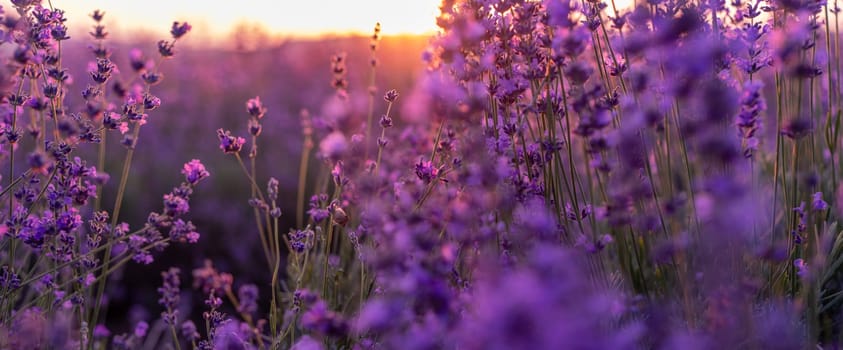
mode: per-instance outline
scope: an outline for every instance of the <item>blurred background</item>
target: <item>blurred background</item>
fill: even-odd
[[[105,24],[120,36],[141,32],[166,34],[172,21],[187,21],[195,26],[190,41],[196,43],[220,45],[224,46],[238,27],[260,26],[275,36],[288,37],[307,37],[316,38],[328,35],[369,34],[374,24],[380,21],[385,35],[411,34],[416,35],[433,34],[437,29],[434,18],[439,14],[438,7],[442,0],[417,0],[405,1],[383,0],[314,0],[308,1],[278,0],[241,0],[234,2],[212,3],[200,0],[155,0],[133,1],[93,0],[51,0],[53,6],[66,10],[69,26],[84,31],[91,22],[87,15],[98,9],[106,12]]]

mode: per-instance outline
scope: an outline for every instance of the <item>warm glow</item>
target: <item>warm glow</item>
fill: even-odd
[[[87,29],[92,22],[86,15],[98,8],[106,12],[106,25],[117,35],[127,34],[137,30],[160,32],[167,29],[173,21],[187,21],[194,25],[194,35],[210,38],[225,38],[238,24],[257,23],[271,32],[283,35],[314,36],[325,34],[345,34],[349,33],[370,34],[376,21],[382,24],[384,34],[426,34],[436,31],[435,21],[440,0],[244,0],[231,1],[167,0],[116,1],[112,0],[52,0],[52,6],[66,10],[71,31]]]

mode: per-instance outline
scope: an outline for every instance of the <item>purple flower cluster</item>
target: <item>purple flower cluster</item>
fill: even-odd
[[[130,320],[136,325],[134,332],[111,336],[104,314],[111,298],[106,291],[109,280],[123,272],[125,264],[134,261],[148,264],[153,261],[153,254],[174,242],[196,242],[199,236],[194,225],[181,219],[189,212],[189,199],[195,185],[210,174],[197,159],[183,166],[187,180],[164,197],[164,211],[150,213],[146,222],[137,223],[141,228],[131,232],[125,208],[136,206],[131,199],[132,160],[137,152],[143,152],[140,128],[151,121],[150,112],[157,111],[163,100],[152,94],[152,86],[160,82],[163,76],[155,65],[138,51],[130,54],[129,61],[136,75],[121,73],[115,51],[104,42],[109,36],[103,23],[104,12],[96,11],[90,16],[95,22],[91,32],[90,57],[86,68],[80,67],[81,74],[74,76],[73,63],[61,55],[71,44],[64,11],[42,1],[12,1],[10,7],[0,13],[0,42],[9,49],[0,69],[0,162],[4,173],[0,201],[2,223],[0,270],[0,348],[135,348],[144,342],[151,325],[141,319]],[[173,324],[178,317],[178,269],[166,273],[161,302],[168,309],[163,318]],[[173,42],[158,45],[161,58],[173,56],[174,42],[191,31],[190,24],[178,23],[172,27]],[[81,91],[81,100],[72,98],[74,89]],[[86,86],[84,80],[77,77],[91,77]],[[112,147],[120,142],[127,148]]]
[[[239,153],[245,143],[245,139],[241,137],[236,137],[231,135],[230,131],[225,131],[222,129],[217,129],[217,135],[220,140],[220,149],[225,153],[235,154]]]
[[[171,268],[168,270],[161,273],[163,280],[163,285],[157,290],[161,296],[158,303],[167,310],[162,313],[162,318],[166,324],[171,325],[177,324],[179,314],[180,284],[180,270],[177,268]]]

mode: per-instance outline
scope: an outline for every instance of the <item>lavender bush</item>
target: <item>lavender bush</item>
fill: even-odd
[[[444,0],[437,22],[442,29],[423,56],[426,70],[410,90],[400,91],[378,87],[380,26],[376,24],[366,56],[368,66],[352,65],[342,51],[323,60],[334,93],[297,116],[302,138],[300,160],[286,165],[298,169],[297,186],[281,180],[261,164],[287,161],[279,137],[266,137],[263,125],[284,122],[265,104],[275,97],[253,97],[240,106],[241,120],[208,133],[228,161],[213,173],[240,173],[244,190],[222,199],[231,206],[248,210],[252,223],[226,235],[251,236],[257,253],[244,257],[257,277],[229,272],[209,255],[203,265],[163,269],[157,293],[160,316],[130,316],[131,326],[108,323],[109,277],[120,276],[126,263],[151,264],[153,254],[174,243],[196,243],[202,228],[187,220],[193,188],[210,174],[198,159],[183,166],[184,179],[142,223],[123,223],[120,218],[135,153],[144,149],[141,125],[157,122],[154,111],[163,101],[152,94],[162,78],[159,68],[191,26],[175,22],[171,39],[157,42],[158,55],[129,52],[129,69],[116,69],[98,11],[93,13],[91,80],[78,103],[66,98],[72,77],[62,64],[62,46],[67,37],[62,12],[34,1],[12,1],[14,12],[3,15],[6,56],[2,83],[4,179],[0,215],[4,215],[0,280],[0,348],[400,349],[836,349],[843,345],[843,232],[836,223],[843,213],[843,186],[838,178],[841,112],[839,10],[836,2],[792,1],[646,1],[624,10],[613,2],[554,0]],[[126,149],[118,168],[105,159],[113,147]],[[367,86],[349,84],[350,71],[369,76]],[[102,201],[113,187],[114,204]]]
[[[155,60],[133,59],[131,69],[122,75],[110,58],[113,52],[103,43],[109,34],[101,23],[104,13],[96,10],[91,16],[96,24],[92,29],[91,64],[79,78],[90,81],[80,92],[85,102],[80,105],[64,104],[74,76],[62,65],[62,43],[69,39],[63,11],[34,1],[13,1],[10,13],[3,13],[3,44],[8,48],[3,69],[3,127],[2,155],[4,163],[2,259],[0,347],[20,349],[57,348],[90,348],[104,346],[108,338],[107,330],[101,323],[108,304],[105,292],[111,274],[131,261],[147,265],[153,261],[153,254],[173,244],[196,243],[200,235],[186,216],[190,210],[189,201],[195,186],[210,175],[199,159],[190,160],[181,170],[185,180],[162,198],[163,205],[150,212],[147,221],[131,225],[119,219],[135,152],[139,146],[139,131],[162,101],[151,92],[164,79],[156,67],[174,55],[175,43],[190,31],[190,24],[174,22],[170,40],[160,40]],[[133,335],[117,335],[110,343],[112,347],[130,347],[141,342],[147,327],[139,322]],[[121,168],[108,169],[105,158],[107,147],[123,149],[124,158]],[[113,203],[103,202],[103,185],[111,180],[117,183]],[[78,156],[83,148],[99,155],[90,159]]]

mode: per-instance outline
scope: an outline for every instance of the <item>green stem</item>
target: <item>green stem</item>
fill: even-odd
[[[175,347],[176,350],[181,350],[181,348],[177,333],[174,325],[171,324],[169,328],[170,328],[172,337],[173,339],[173,343]]]
[[[298,182],[296,222],[298,228],[303,227],[304,221],[305,190],[307,177],[311,146],[311,142],[308,136],[303,147],[300,161]]]
[[[255,214],[256,219],[256,223],[260,231],[258,235],[259,236],[266,261],[270,270],[273,268],[273,261],[268,242],[264,234],[262,234],[262,226],[260,222],[259,212]],[[252,189],[261,201],[265,201],[261,190],[259,189],[255,180],[246,167],[239,153],[233,153],[244,174],[250,182]]]
[[[128,149],[121,174],[121,179],[118,188],[117,196],[115,201],[111,224],[111,229],[114,230],[119,220],[119,216],[121,209],[133,157],[140,129],[140,124],[135,124],[133,131],[133,143],[132,147]],[[101,307],[102,299],[107,282],[107,276],[101,276],[103,277],[99,282],[98,288],[96,294],[95,303],[93,306],[93,313],[89,323],[93,328],[97,323]],[[103,257],[103,271],[109,271],[109,267],[111,259],[112,244],[106,244],[107,247]],[[109,243],[113,236],[113,231],[107,238]]]

